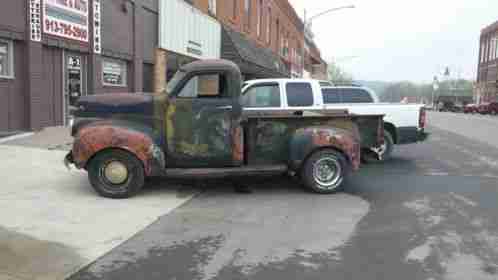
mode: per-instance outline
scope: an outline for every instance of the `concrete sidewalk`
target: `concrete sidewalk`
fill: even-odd
[[[72,138],[70,135],[70,128],[66,127],[49,127],[41,130],[31,135],[28,134],[26,138],[21,136],[21,138],[8,141],[3,140],[1,144],[6,145],[16,146],[33,147],[52,150],[70,150],[72,143]]]
[[[135,198],[124,200],[113,200],[99,197],[90,186],[85,172],[76,171],[68,172],[61,161],[67,152],[5,145],[0,145],[0,176],[1,180],[0,197],[0,279],[20,279],[61,280],[65,278],[106,253],[155,221],[192,198],[198,191],[191,189],[185,189],[180,186],[153,187],[147,186],[145,190]],[[48,147],[41,144],[51,144],[48,137],[39,143],[33,140],[43,135],[56,136],[53,130],[48,130],[30,139],[24,139],[16,144]]]

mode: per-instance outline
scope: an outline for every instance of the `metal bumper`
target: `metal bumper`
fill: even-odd
[[[417,136],[417,141],[420,142],[427,140],[430,134],[423,129],[422,129],[418,131]]]

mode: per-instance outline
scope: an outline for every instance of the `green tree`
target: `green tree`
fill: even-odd
[[[328,73],[328,80],[335,84],[343,84],[352,83],[353,79],[352,75],[344,70],[338,65],[334,62],[329,62],[327,71]]]

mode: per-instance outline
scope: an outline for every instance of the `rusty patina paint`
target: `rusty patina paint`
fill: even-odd
[[[243,131],[242,127],[238,125],[234,125],[233,127],[232,125],[232,133],[233,153],[233,161],[236,163],[243,163],[244,159],[244,146]]]
[[[354,170],[358,169],[360,164],[360,145],[357,126],[351,118],[346,116],[336,117],[312,117],[290,118],[281,118],[277,117],[273,119],[266,117],[263,119],[253,118],[248,122],[249,144],[249,164],[267,164],[288,163],[292,169],[299,169],[308,155],[315,150],[326,147],[337,149],[345,155]]]
[[[117,148],[127,150],[135,155],[142,161],[146,175],[151,175],[154,163],[164,161],[152,139],[144,133],[126,128],[115,126],[109,123],[99,123],[101,124],[83,127],[76,136],[73,147],[72,152],[75,164],[80,168],[85,167],[89,159],[98,152],[110,148]]]

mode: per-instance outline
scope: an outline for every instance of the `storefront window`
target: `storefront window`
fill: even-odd
[[[104,86],[127,86],[127,72],[126,70],[127,66],[126,62],[108,59],[104,59],[102,63],[102,76]]]
[[[14,76],[13,69],[13,54],[12,41],[0,40],[0,77],[5,78],[11,78]]]

